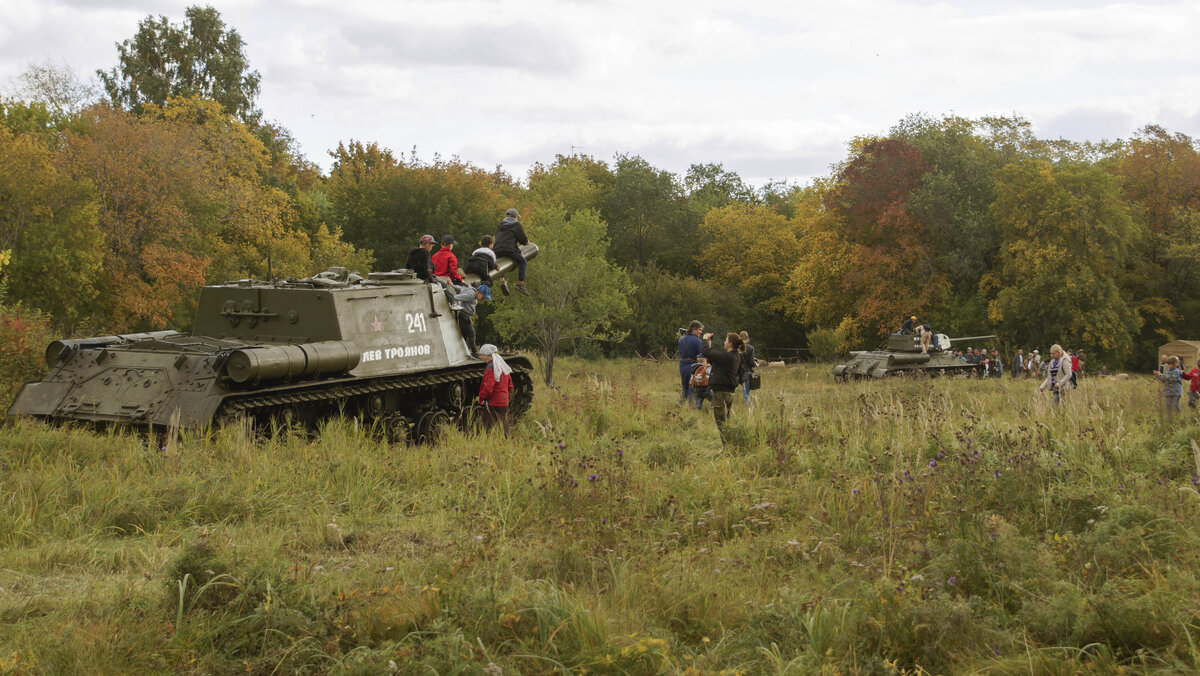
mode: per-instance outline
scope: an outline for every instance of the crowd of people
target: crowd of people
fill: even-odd
[[[735,394],[740,387],[744,403],[750,403],[750,390],[757,389],[761,376],[758,371],[759,364],[747,331],[726,333],[722,348],[713,347],[713,333],[703,333],[703,323],[694,319],[686,329],[681,328],[678,342],[679,370],[681,381],[681,401],[702,411],[705,400],[711,402],[715,422],[723,445],[728,441],[726,423],[733,406]]]

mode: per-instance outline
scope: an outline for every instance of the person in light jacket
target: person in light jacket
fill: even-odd
[[[1049,389],[1053,394],[1053,402],[1058,405],[1061,401],[1061,395],[1070,384],[1072,371],[1071,360],[1065,356],[1063,350],[1060,345],[1056,344],[1050,348],[1050,359],[1048,363],[1048,375],[1039,388],[1039,392]]]

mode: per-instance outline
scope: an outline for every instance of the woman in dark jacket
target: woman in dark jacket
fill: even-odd
[[[739,334],[730,332],[726,336],[723,350],[713,348],[711,344],[712,333],[703,335],[704,346],[701,352],[712,366],[712,373],[709,379],[709,386],[713,396],[712,403],[715,423],[724,445],[727,441],[725,424],[732,406],[734,393],[741,381],[741,375],[744,365],[741,353],[743,342]]]

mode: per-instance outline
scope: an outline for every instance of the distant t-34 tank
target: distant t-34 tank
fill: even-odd
[[[23,385],[7,414],[45,420],[127,424],[161,430],[173,427],[197,429],[244,419],[260,427],[278,423],[312,426],[340,412],[381,428],[394,438],[428,439],[448,425],[465,423],[474,404],[485,363],[470,357],[448,299],[438,284],[425,283],[408,270],[374,273],[364,279],[338,267],[312,277],[271,281],[243,280],[202,288],[192,334],[165,331],[54,341],[45,354],[50,371],[43,380]],[[530,361],[522,356],[505,356],[514,373],[509,415],[516,419],[530,408],[533,393]],[[500,257],[493,281],[515,267],[510,259]],[[537,256],[536,244],[521,247],[526,260]]]
[[[996,338],[994,335],[950,338],[943,334],[934,334],[927,352],[922,353],[919,335],[894,333],[889,335],[887,349],[871,351],[851,351],[851,361],[833,367],[834,380],[843,381],[853,378],[882,378],[891,376],[920,374],[929,375],[982,375],[985,367],[982,363],[975,364],[964,362],[953,354],[951,346],[955,343]]]

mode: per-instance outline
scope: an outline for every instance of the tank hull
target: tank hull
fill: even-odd
[[[881,350],[851,352],[851,358],[848,362],[834,366],[831,373],[837,381],[845,381],[856,379],[880,379],[898,376],[940,376],[981,377],[984,372],[984,365],[964,362],[953,354],[950,348],[951,344],[958,341],[992,338],[994,336],[980,336],[968,338],[951,338],[939,333],[931,339],[925,351],[921,350],[920,338],[914,335],[891,334],[888,340],[887,349]]]

